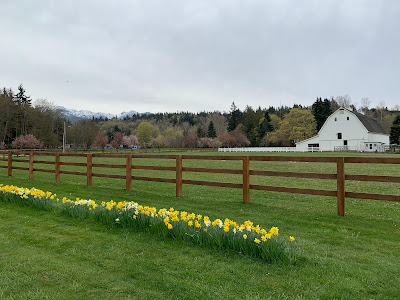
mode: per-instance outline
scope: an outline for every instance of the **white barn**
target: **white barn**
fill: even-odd
[[[316,136],[310,138],[296,143],[296,150],[305,152],[310,150],[329,151],[346,151],[350,150],[354,151],[373,152],[384,152],[385,146],[389,146],[389,136],[381,124],[374,119],[356,112],[354,112],[344,108],[340,108],[332,114],[327,119]]]

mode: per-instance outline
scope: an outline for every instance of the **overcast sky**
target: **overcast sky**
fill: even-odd
[[[208,111],[228,111],[233,100],[241,110],[247,106],[262,107],[299,104],[310,105],[319,97],[350,95],[353,102],[361,103],[361,98],[368,97],[373,107],[383,100],[389,108],[400,103],[400,1],[316,0],[289,1],[281,0],[225,0],[194,0],[89,1],[75,0],[62,1],[48,0],[0,0],[0,87],[12,87],[15,91],[21,82],[33,99],[43,98],[68,108],[115,113],[132,110],[141,112]]]

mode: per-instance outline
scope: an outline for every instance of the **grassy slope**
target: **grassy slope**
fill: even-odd
[[[100,200],[133,200],[158,207],[173,207],[221,218],[228,217],[241,222],[249,218],[264,227],[278,226],[282,234],[293,234],[305,244],[303,258],[295,265],[270,265],[235,254],[219,252],[170,240],[164,240],[147,234],[108,229],[102,226],[0,202],[0,243],[1,257],[0,297],[14,296],[18,298],[74,298],[78,297],[108,298],[115,296],[138,298],[245,298],[251,299],[262,298],[354,298],[395,299],[400,293],[400,272],[398,266],[400,259],[400,204],[378,201],[346,199],[346,217],[337,217],[336,212],[336,198],[251,191],[251,203],[247,205],[242,204],[240,190],[191,186],[184,186],[184,195],[181,199],[174,198],[174,184],[134,182],[135,189],[130,192],[124,191],[124,180],[107,180],[95,178],[93,187],[86,187],[84,177],[62,176],[62,184],[54,184],[54,175],[36,172],[34,181],[28,181],[26,172],[15,170],[12,178],[6,177],[4,168],[0,173],[0,183],[29,187],[33,186],[55,192],[62,196],[75,196]],[[398,186],[377,188],[398,194]],[[356,166],[355,172],[360,172],[363,166]],[[363,173],[368,174],[371,170],[366,166]],[[271,169],[284,167],[275,164]],[[368,188],[377,189],[373,183]],[[391,172],[400,171],[392,167]]]

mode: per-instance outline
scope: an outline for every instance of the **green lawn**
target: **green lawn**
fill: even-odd
[[[295,265],[269,264],[234,253],[217,251],[144,233],[113,229],[97,224],[0,201],[0,298],[23,299],[133,298],[140,299],[224,299],[398,299],[400,294],[400,203],[381,201],[346,199],[346,217],[338,217],[336,211],[336,198],[330,197],[251,191],[250,204],[242,204],[241,190],[233,189],[183,185],[183,198],[175,198],[175,184],[133,181],[133,191],[125,192],[125,180],[93,178],[93,186],[87,188],[85,176],[61,175],[61,184],[54,183],[54,174],[36,172],[34,180],[29,180],[26,171],[13,170],[13,177],[7,177],[7,169],[0,169],[0,183],[49,190],[61,196],[86,198],[98,201],[134,201],[159,208],[169,207],[207,215],[211,218],[229,218],[239,222],[249,219],[265,228],[278,226],[282,235],[294,235],[303,245],[303,254]],[[328,173],[335,172],[335,164],[261,162],[252,164],[253,169]],[[336,180],[319,180],[261,177],[251,176],[251,183],[313,188],[336,189]],[[400,194],[400,184],[345,181],[348,190],[395,194]],[[373,165],[353,164],[346,167],[346,174],[376,174],[400,176],[400,168],[395,165]],[[205,174],[187,174],[183,178],[240,182],[241,177],[237,175]],[[241,168],[241,162],[206,161],[207,166],[226,168]],[[173,172],[140,171],[140,176],[173,177]],[[175,165],[173,160],[143,160],[134,164]],[[183,166],[205,166],[197,161],[185,161]],[[124,170],[112,169],[113,174],[124,174]],[[108,159],[108,162],[123,163],[121,159]],[[338,155],[331,153],[303,155]]]

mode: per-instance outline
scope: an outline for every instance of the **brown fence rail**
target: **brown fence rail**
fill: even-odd
[[[343,157],[298,157],[276,156],[231,156],[209,155],[163,155],[141,154],[112,154],[73,153],[19,152],[5,151],[0,153],[0,161],[8,162],[6,166],[2,164],[1,168],[7,168],[8,176],[12,176],[12,169],[29,171],[29,178],[33,180],[34,172],[44,172],[55,173],[55,182],[60,183],[60,174],[79,175],[87,177],[87,185],[92,185],[92,178],[97,177],[123,179],[126,181],[126,190],[131,190],[132,180],[152,181],[157,182],[176,183],[176,197],[182,197],[182,184],[235,188],[243,189],[243,203],[250,203],[250,190],[257,190],[337,197],[337,210],[340,217],[345,215],[345,197],[353,198],[392,201],[400,202],[400,195],[375,194],[367,193],[345,192],[345,180],[383,182],[400,183],[400,176],[345,175],[345,163],[392,164],[400,164],[400,158]],[[336,173],[331,174],[319,173],[289,172],[250,170],[250,161],[304,162],[331,163],[336,163]],[[287,187],[250,184],[250,175],[261,176],[271,176],[337,180],[337,190],[327,190]],[[183,179],[183,172],[212,173],[235,174],[242,175],[242,183],[233,183]],[[183,160],[199,160],[242,161],[242,169],[235,169],[196,167],[183,167]],[[175,166],[162,166],[132,165],[132,160],[138,158],[175,160]],[[170,171],[175,172],[175,178],[165,178],[138,176],[132,176],[132,170],[147,170]],[[126,160],[125,164],[115,164],[93,163],[93,157],[122,158]],[[93,168],[117,168],[126,170],[125,175],[93,173]],[[61,162],[61,156],[86,158],[86,162]],[[61,170],[61,166],[67,166],[86,167],[86,172]],[[35,168],[33,164],[43,164],[54,165],[54,170]],[[35,160],[35,156],[53,156],[55,161]],[[13,166],[13,162],[28,163],[28,167]],[[19,158],[19,156],[29,156],[29,160]]]

